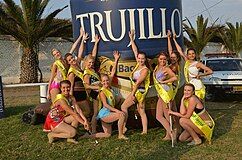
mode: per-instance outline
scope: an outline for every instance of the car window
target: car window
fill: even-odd
[[[238,59],[225,59],[223,60],[208,60],[207,62],[207,66],[211,68],[214,71],[242,71],[242,60]]]

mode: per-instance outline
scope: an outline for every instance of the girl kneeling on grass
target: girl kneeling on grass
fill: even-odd
[[[60,82],[60,84],[61,94],[57,94],[56,98],[53,103],[53,107],[49,112],[46,118],[46,120],[44,126],[44,131],[49,132],[48,135],[49,143],[53,142],[54,138],[67,138],[67,142],[76,143],[78,142],[73,139],[73,138],[76,134],[76,128],[78,127],[78,123],[79,123],[83,124],[85,129],[89,131],[89,125],[87,120],[78,106],[74,97],[70,95],[70,89],[71,85],[70,81],[66,80]],[[73,105],[74,109],[72,107]]]
[[[195,95],[195,88],[193,84],[186,84],[184,88],[184,94],[181,101],[180,112],[181,113],[170,111],[169,110],[169,114],[170,114],[180,117],[179,124],[185,129],[179,137],[179,141],[192,141],[187,145],[198,145],[202,143],[202,141],[199,136],[204,136],[209,142],[210,144],[213,131],[215,124],[211,116],[209,115],[200,99]]]
[[[118,121],[118,129],[119,133],[118,138],[121,139],[129,139],[123,135],[123,130],[125,118],[125,113],[115,108],[115,96],[112,89],[111,88],[111,83],[114,75],[116,71],[117,64],[120,57],[120,55],[118,51],[114,51],[115,64],[114,65],[112,69],[110,77],[106,74],[101,74],[101,80],[102,88],[101,88],[99,93],[100,105],[101,109],[98,114],[96,118],[101,119],[103,130],[103,132],[96,133],[91,135],[84,135],[83,138],[91,137],[94,138],[99,138],[110,137],[112,132],[112,122]]]

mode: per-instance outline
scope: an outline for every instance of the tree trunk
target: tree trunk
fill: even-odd
[[[38,66],[37,60],[38,56],[37,55],[32,48],[23,48],[23,52],[20,67],[21,65],[20,82],[21,83],[34,83],[38,82],[38,74],[37,70]]]

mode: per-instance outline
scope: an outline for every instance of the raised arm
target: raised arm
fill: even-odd
[[[171,43],[171,33],[169,29],[167,32],[167,37],[168,43],[167,41],[168,45],[168,49],[169,55],[171,58],[171,55],[173,51]]]
[[[72,54],[75,50],[77,46],[81,40],[82,37],[84,32],[82,28],[80,28],[80,34],[76,41],[74,42],[69,52],[70,53]]]
[[[173,40],[175,44],[177,50],[181,57],[186,61],[188,60],[187,56],[185,55],[182,49],[178,43],[177,44],[176,38],[176,34],[173,35]]]
[[[136,61],[137,61],[138,51],[138,49],[134,41],[135,37],[135,30],[131,30],[129,33],[129,36],[131,44],[132,50],[135,56]]]
[[[88,39],[89,38],[88,33],[83,33],[83,37],[79,48],[78,53],[77,60],[79,64],[81,61],[85,46],[85,44]]]
[[[92,55],[95,59],[97,54],[98,49],[98,45],[100,40],[100,37],[97,35],[95,35],[95,43],[93,47],[92,54]]]
[[[68,79],[71,83],[70,91],[70,95],[73,95],[74,85],[74,81],[75,75],[72,73],[71,72],[68,76]]]
[[[109,77],[110,78],[110,82],[112,82],[112,80],[116,72],[118,61],[120,57],[120,53],[118,51],[114,51],[113,53],[114,59],[114,63],[111,73]]]

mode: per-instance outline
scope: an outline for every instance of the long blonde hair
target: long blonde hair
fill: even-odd
[[[89,60],[91,60],[91,59],[95,61],[95,57],[94,57],[90,54],[86,55],[84,58],[84,62],[82,67],[85,69]]]

